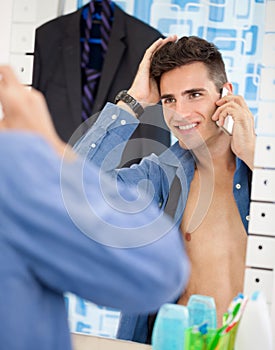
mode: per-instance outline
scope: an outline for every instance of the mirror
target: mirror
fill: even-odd
[[[274,90],[275,73],[274,62],[274,44],[275,30],[272,15],[275,11],[274,1],[220,1],[208,3],[202,0],[181,0],[143,1],[133,0],[131,1],[114,1],[127,13],[134,16],[155,28],[165,35],[175,33],[179,35],[197,35],[205,38],[215,43],[223,54],[229,78],[233,83],[235,93],[243,95],[255,117],[256,128],[258,135],[270,138],[259,143],[259,148],[263,143],[265,148],[272,143],[271,151],[274,147],[272,141],[275,136],[274,126],[274,105],[275,101]],[[71,12],[84,5],[82,1],[70,0],[59,1],[55,0],[44,2],[38,1],[28,2],[16,2],[17,6],[12,14],[14,23],[11,29],[11,40],[9,46],[11,63],[17,68],[23,83],[30,86],[32,67],[32,54],[34,37],[24,45],[31,45],[26,48],[21,45],[24,37],[17,34],[22,32],[21,24],[28,24],[28,30],[33,34],[32,28],[50,20],[58,15]],[[73,296],[68,295],[66,299],[70,316],[70,324],[73,331],[110,337],[115,336],[119,315],[119,311],[95,306]],[[255,270],[247,270],[245,281],[245,290],[249,292],[257,287],[257,283],[265,278],[260,275],[251,275]],[[254,254],[250,253],[253,257],[249,261],[249,266],[260,268],[253,260]],[[261,230],[255,230],[253,225],[250,234],[259,235]],[[263,286],[269,296],[272,283],[269,282],[268,287]],[[258,162],[258,168],[264,167],[265,163]],[[265,201],[274,203],[274,197]],[[256,193],[252,200],[259,201]],[[270,167],[275,168],[274,160]],[[271,305],[273,299],[267,298]],[[270,157],[270,153],[267,149],[267,157]],[[249,242],[249,249],[253,246]],[[254,224],[254,215],[251,220]],[[259,181],[257,176],[255,184]],[[269,176],[273,178],[273,173]]]
[[[168,1],[115,1],[123,10],[149,24],[165,35],[175,33],[179,35],[197,35],[205,38],[214,43],[219,48],[223,55],[229,79],[233,83],[234,93],[243,95],[255,118],[256,127],[258,126],[259,104],[261,98],[260,89],[261,60],[263,53],[262,39],[264,35],[263,25],[265,16],[265,2],[239,2],[235,1],[215,3],[206,3],[202,1]],[[96,306],[86,302],[74,296],[70,296],[68,302],[71,313],[71,326],[73,330],[88,333],[93,329],[99,335],[114,336],[119,315],[116,311],[103,308],[98,311]],[[99,315],[98,325],[89,325],[85,320],[96,314]],[[63,1],[63,11],[70,12],[75,4],[69,1]],[[83,6],[87,1],[77,1],[77,7]],[[61,6],[61,2],[59,2],[59,10]]]

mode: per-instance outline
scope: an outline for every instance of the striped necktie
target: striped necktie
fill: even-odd
[[[101,75],[101,71],[88,67],[91,59],[90,54],[90,46],[89,42],[91,35],[92,26],[93,22],[93,15],[95,12],[95,8],[94,1],[90,1],[87,16],[85,28],[85,38],[83,46],[82,58],[83,78],[84,81],[82,95],[82,120],[85,120],[90,117],[99,81]],[[112,13],[110,4],[110,0],[101,0],[101,20],[100,29],[101,37],[102,59],[103,60],[107,51],[110,36],[111,28],[111,17]]]
[[[102,0],[101,22],[101,43],[104,57],[107,51],[110,36],[111,28],[111,14],[112,16],[110,2],[109,0]]]

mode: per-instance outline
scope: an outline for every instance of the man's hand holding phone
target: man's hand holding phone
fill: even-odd
[[[228,134],[231,135],[231,148],[234,154],[245,162],[251,170],[253,169],[253,165],[255,145],[256,137],[254,123],[254,117],[247,105],[243,97],[239,95],[235,95],[230,92],[226,93],[226,88],[221,97],[216,103],[218,107],[211,119]]]
[[[234,121],[231,115],[227,115],[227,116],[224,120],[223,125],[220,125],[219,121],[216,121],[216,124],[225,132],[229,135],[232,136],[233,132]],[[226,89],[228,88],[223,87],[221,95],[221,99],[222,98],[228,94],[229,92],[230,91]]]

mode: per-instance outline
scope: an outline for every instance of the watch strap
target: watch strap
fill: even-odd
[[[116,95],[115,100],[114,102],[116,103],[121,100],[122,101],[128,105],[133,111],[136,115],[137,119],[138,118],[144,113],[144,109],[143,108],[138,101],[128,94],[127,90],[122,90]]]

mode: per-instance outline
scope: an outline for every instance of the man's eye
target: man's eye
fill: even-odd
[[[202,94],[199,92],[194,92],[190,94],[190,98],[197,98],[201,96]]]
[[[162,99],[162,103],[165,104],[170,104],[175,102],[175,98],[169,97],[170,98],[166,98]]]

